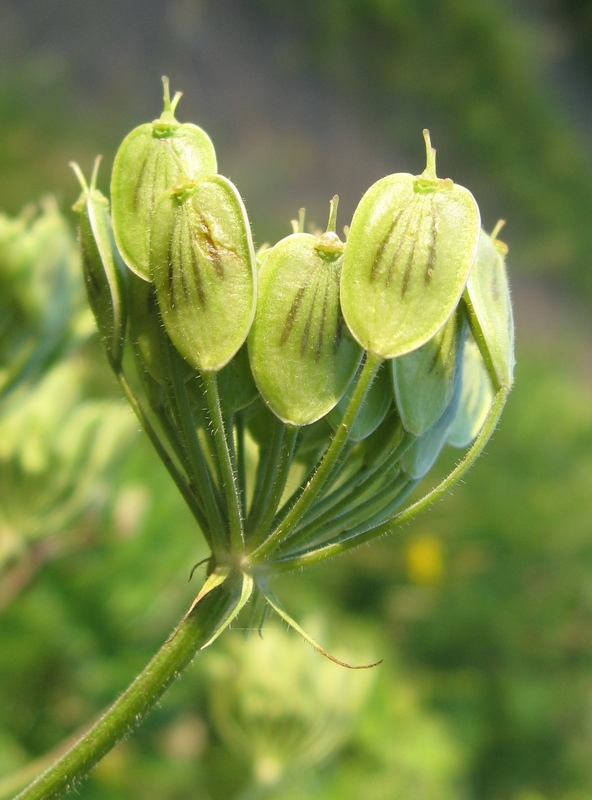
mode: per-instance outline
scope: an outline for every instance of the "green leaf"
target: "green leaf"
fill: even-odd
[[[307,425],[321,418],[335,406],[345,391],[359,364],[362,352],[348,334],[339,306],[339,288],[343,245],[333,231],[329,230],[319,237],[304,233],[295,233],[283,239],[267,253],[259,270],[259,295],[255,318],[248,342],[252,371],[261,395],[274,413],[284,422],[295,425]],[[332,220],[337,202],[334,198],[332,209]]]
[[[427,168],[420,177],[400,172],[381,179],[366,192],[356,210],[350,228],[345,252],[341,288],[341,305],[346,322],[357,341],[366,349],[386,359],[398,357],[414,350],[432,338],[454,311],[461,296],[475,258],[480,228],[480,217],[477,203],[469,191],[447,179],[437,179],[435,172],[435,156],[426,130]]]
[[[219,370],[229,362],[245,341],[255,313],[256,293],[256,265],[250,227],[242,200],[233,184],[221,175],[209,175],[180,185],[166,194],[153,218],[151,257],[151,271],[156,287],[158,303],[163,323],[171,340],[180,354],[194,367],[203,372]]]
[[[469,320],[474,337],[478,344],[495,386],[509,387],[513,384],[514,354],[514,328],[512,307],[504,260],[507,249],[505,244],[495,238],[503,222],[500,222],[490,236],[481,231],[475,264],[468,281],[464,297],[469,311]]]
[[[413,352],[395,359],[391,362],[396,401],[401,419],[406,430],[419,437],[435,424],[449,404],[453,393],[455,374],[461,363],[463,346],[467,328],[465,314],[457,310],[434,337]]]
[[[181,94],[177,93],[171,104],[167,79],[163,77],[164,91],[164,111],[159,119],[136,127],[123,141],[115,157],[111,182],[111,196],[113,223],[116,242],[123,258],[132,271],[146,281],[150,281],[150,242],[154,210],[162,196],[178,181],[196,177],[204,173],[215,173],[217,169],[216,157],[213,145],[207,134],[198,126],[188,123],[179,123],[174,116],[174,111]]]

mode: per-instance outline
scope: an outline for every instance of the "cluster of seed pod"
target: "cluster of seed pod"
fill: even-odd
[[[429,471],[445,443],[465,448],[478,439],[443,487],[459,477],[478,454],[494,428],[513,380],[513,319],[504,261],[505,245],[482,231],[478,205],[469,190],[436,175],[434,151],[425,130],[427,165],[420,175],[397,173],[381,179],[366,192],[355,211],[344,242],[336,232],[337,197],[332,200],[327,230],[317,235],[305,232],[303,214],[290,235],[256,255],[244,203],[234,185],[218,172],[212,140],[196,125],[179,123],[174,116],[179,94],[171,102],[165,78],[164,111],[159,120],[139,126],[123,140],[114,162],[111,184],[112,228],[106,199],[95,189],[96,171],[89,188],[76,167],[84,192],[75,207],[80,217],[80,239],[89,298],[111,363],[135,409],[197,518],[212,550],[219,581],[238,564],[263,588],[270,573],[331,555],[387,531],[403,516],[423,507],[420,499],[405,513],[399,509],[419,479]],[[249,447],[256,451],[251,472],[245,467]],[[135,377],[128,381],[129,362],[135,364]]]

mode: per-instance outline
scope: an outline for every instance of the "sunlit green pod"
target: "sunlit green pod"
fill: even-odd
[[[455,418],[447,433],[447,443],[455,447],[464,448],[471,444],[480,432],[490,410],[494,397],[492,385],[483,359],[475,342],[472,338],[467,338],[464,348],[462,374],[462,387],[459,405]]]
[[[468,281],[464,297],[469,313],[469,319],[472,331],[496,386],[510,387],[513,383],[514,355],[514,328],[512,307],[504,260],[508,247],[495,237],[504,222],[500,222],[490,236],[481,231],[475,264]]]
[[[344,258],[341,286],[341,305],[346,322],[353,335],[364,348],[384,358],[395,358],[414,350],[432,338],[452,314],[460,299],[475,258],[480,230],[480,215],[476,201],[468,190],[449,179],[437,179],[435,171],[435,152],[431,147],[428,132],[424,131],[428,164],[420,177],[400,172],[381,179],[366,192],[355,211],[349,231]]]
[[[209,137],[200,127],[190,123],[179,123],[174,115],[181,93],[170,100],[168,79],[163,78],[164,92],[164,109],[161,117],[153,122],[140,125],[128,134],[118,149],[114,162],[111,181],[111,197],[113,224],[116,242],[123,258],[128,265],[138,276],[147,281],[151,281],[149,257],[154,208],[166,191],[183,178],[195,178],[203,173],[215,173],[217,169],[216,153]]]
[[[391,381],[387,365],[383,365],[379,370],[369,389],[362,405],[348,434],[349,441],[360,441],[367,438],[383,421],[393,400]],[[340,424],[356,384],[355,378],[347,388],[345,393],[336,406],[327,416],[328,421],[334,429]]]
[[[71,165],[82,187],[82,193],[73,207],[78,217],[79,243],[82,264],[89,303],[102,339],[110,359],[114,365],[119,365],[122,358],[127,314],[126,301],[126,281],[129,274],[118,253],[114,240],[108,201],[100,191],[95,188],[100,158],[96,159],[89,187],[80,169],[75,163]]]
[[[171,340],[180,354],[196,369],[203,372],[219,370],[229,362],[245,341],[255,313],[256,293],[256,265],[250,226],[243,203],[234,185],[221,175],[213,174],[179,184],[165,194],[155,210],[151,246],[151,266],[161,318]]]
[[[362,354],[361,350],[348,334],[342,318],[339,303],[339,285],[343,256],[343,246],[333,229],[337,199],[333,199],[329,230],[319,237],[299,232],[284,238],[268,252],[259,270],[259,294],[255,318],[248,342],[251,366],[258,389],[271,410],[284,422],[295,425],[308,425],[323,417],[337,404],[355,373]]]
[[[426,343],[412,352],[391,361],[393,381],[397,406],[405,430],[419,437],[435,424],[449,404],[453,393],[455,374],[462,364],[463,345],[467,329],[465,313],[460,310],[453,314],[441,329]]]

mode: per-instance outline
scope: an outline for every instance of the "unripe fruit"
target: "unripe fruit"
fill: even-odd
[[[123,258],[131,270],[146,281],[152,280],[150,272],[150,244],[154,210],[166,191],[183,178],[195,178],[202,173],[215,173],[217,169],[216,155],[210,138],[203,130],[194,124],[178,122],[173,114],[182,93],[178,93],[170,100],[168,79],[163,77],[164,93],[164,109],[161,117],[153,122],[140,125],[127,135],[118,149],[113,167],[111,185],[111,196],[113,223],[116,242]]]
[[[345,252],[341,286],[341,304],[345,319],[353,335],[364,348],[385,359],[397,357],[414,350],[433,337],[451,315],[458,304],[475,258],[480,228],[480,215],[476,201],[469,191],[447,179],[437,179],[435,171],[435,151],[431,148],[428,131],[424,131],[428,164],[420,177],[400,172],[381,179],[366,192],[355,211],[350,228]]]

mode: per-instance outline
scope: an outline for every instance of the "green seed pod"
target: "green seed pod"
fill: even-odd
[[[386,367],[381,367],[377,375],[373,381],[368,391],[363,404],[359,411],[349,432],[348,437],[349,441],[360,441],[367,438],[383,421],[392,402],[392,387],[389,372]],[[327,415],[327,420],[335,430],[342,420],[356,383],[355,378],[349,385],[345,393],[339,401],[336,407]]]
[[[493,401],[494,395],[490,379],[483,359],[475,342],[472,338],[468,338],[464,347],[462,374],[462,387],[458,410],[452,424],[447,433],[447,443],[455,447],[464,448],[471,444],[479,433],[484,423]]]
[[[435,152],[431,147],[428,131],[424,131],[428,164],[420,177],[402,173],[390,175],[378,181],[364,195],[353,216],[345,251],[341,288],[341,302],[344,317],[353,335],[363,347],[384,358],[394,358],[415,350],[433,337],[451,315],[459,301],[475,258],[480,228],[480,215],[476,201],[470,192],[449,179],[437,179],[435,171]]]
[[[102,193],[95,188],[100,160],[100,156],[95,163],[89,187],[78,165],[73,163],[71,165],[82,187],[82,194],[73,207],[78,216],[79,244],[89,303],[109,357],[113,364],[118,366],[122,360],[127,312],[125,298],[128,272],[120,257],[115,245],[109,211],[109,203]]]
[[[417,480],[424,476],[432,467],[446,442],[448,431],[457,413],[462,387],[462,373],[460,369],[456,371],[452,398],[447,408],[435,424],[415,440],[403,456],[400,463],[403,471],[413,480]]]
[[[455,375],[462,363],[463,345],[467,329],[465,312],[457,310],[437,333],[426,343],[414,351],[391,361],[396,402],[405,430],[419,437],[435,424],[450,403],[454,386]]]
[[[243,203],[234,185],[221,175],[212,174],[180,183],[167,192],[159,203],[154,215],[151,248],[151,266],[162,321],[171,340],[181,355],[196,369],[203,372],[219,370],[229,362],[245,341],[255,313],[256,295],[256,264],[249,222]]]
[[[188,123],[179,124],[174,115],[177,104],[181,96],[179,92],[170,100],[168,79],[163,76],[164,96],[164,109],[160,118],[151,123],[146,123],[137,127],[126,136],[119,148],[114,161],[111,184],[112,217],[116,242],[124,260],[137,275],[147,281],[151,281],[150,268],[150,241],[154,208],[165,192],[184,177],[194,178],[203,173],[215,173],[218,169],[213,145],[207,134],[198,126]]]
[[[335,233],[337,197],[331,201],[331,213],[327,231],[318,237],[300,232],[288,236],[275,245],[265,258],[259,271],[259,295],[254,323],[248,340],[250,361],[255,380],[261,394],[273,412],[284,422],[295,425],[307,425],[323,417],[337,404],[355,373],[362,354],[360,348],[347,334],[339,306],[339,286],[344,246]]]
[[[153,284],[149,284],[139,278],[132,272],[129,277],[129,337],[135,352],[144,368],[152,378],[161,386],[165,385],[168,372],[168,338],[162,324],[156,298],[156,292]]]
[[[490,236],[481,231],[475,264],[468,281],[464,297],[469,313],[469,320],[473,334],[478,344],[495,386],[511,387],[513,382],[514,354],[514,328],[511,301],[504,260],[507,250],[506,245],[495,238],[503,224],[501,220]]]

